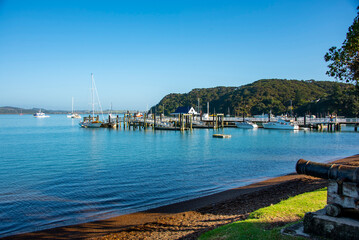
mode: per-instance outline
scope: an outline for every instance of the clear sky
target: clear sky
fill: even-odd
[[[94,76],[103,109],[109,109],[112,102],[113,109],[143,110],[156,104],[168,93],[185,93],[194,88],[203,88],[221,86],[239,86],[265,78],[332,80],[325,75],[327,68],[323,56],[331,46],[340,46],[350,25],[356,15],[357,0],[168,0],[120,0],[116,1],[66,0],[0,0],[0,106],[14,106],[28,108],[39,107],[49,109],[71,109],[71,97],[75,98],[75,109],[90,109],[91,72]]]

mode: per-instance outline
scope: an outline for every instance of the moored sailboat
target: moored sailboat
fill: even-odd
[[[94,81],[93,77],[93,73],[91,73],[91,79],[92,85],[91,89],[92,95],[91,93],[92,99],[92,116],[84,117],[83,121],[80,122],[79,125],[84,128],[100,128],[103,123],[103,122],[99,120],[99,117],[95,117],[95,113],[94,94],[95,90],[97,94],[97,92]]]
[[[69,114],[68,113],[67,118],[81,118],[81,116],[79,114],[75,113],[74,112],[74,99],[72,96],[72,110],[71,114]]]

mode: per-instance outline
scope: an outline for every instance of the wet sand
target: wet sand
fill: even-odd
[[[8,237],[2,239],[196,239],[202,233],[228,223],[244,219],[254,210],[277,203],[282,200],[302,193],[315,190],[326,186],[328,181],[320,179],[292,173],[288,175],[278,177],[246,186],[232,189],[212,195],[157,208],[142,212],[124,215],[104,220],[69,226],[50,229],[42,231],[23,234]],[[351,157],[333,161],[337,163],[359,166],[359,154]],[[282,225],[286,223],[278,223],[278,225]]]

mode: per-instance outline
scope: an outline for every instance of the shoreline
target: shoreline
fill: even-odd
[[[243,219],[251,212],[259,208],[267,206],[278,202],[283,199],[326,186],[327,181],[302,175],[292,173],[289,174],[261,181],[241,187],[231,189],[206,196],[159,207],[139,212],[113,217],[108,219],[55,228],[5,237],[0,239],[139,239],[194,239],[202,233],[218,226]],[[352,156],[330,162],[359,166],[359,155]]]

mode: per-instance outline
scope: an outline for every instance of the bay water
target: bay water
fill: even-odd
[[[353,127],[343,127],[342,132],[288,131],[259,129],[255,130],[231,128],[215,131],[211,129],[196,129],[184,132],[168,131],[109,129],[89,129],[79,128],[78,119],[69,119],[64,115],[53,115],[49,118],[39,119],[29,115],[0,115],[0,237],[96,220],[139,211],[211,194],[235,187],[246,185],[264,179],[294,172],[296,161],[301,158],[321,162],[325,162],[357,154],[359,153],[359,134],[353,131]],[[214,133],[232,134],[230,139],[211,138]]]

